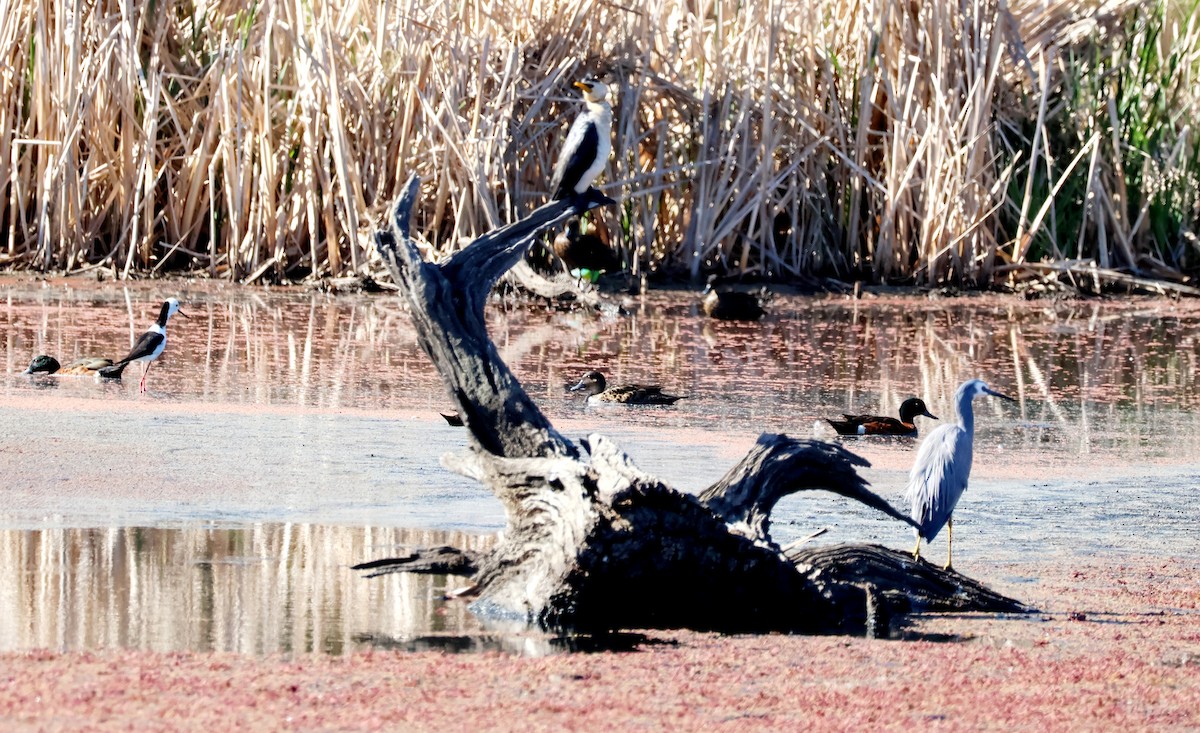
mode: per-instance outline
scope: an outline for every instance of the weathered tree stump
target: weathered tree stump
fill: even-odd
[[[507,527],[497,548],[479,558],[444,547],[358,566],[372,572],[444,572],[453,567],[472,578],[467,593],[477,614],[547,627],[589,631],[635,628],[688,628],[733,631],[862,632],[879,624],[873,615],[917,608],[1019,612],[1024,607],[966,579],[911,560],[908,555],[877,546],[801,549],[788,558],[769,536],[769,515],[778,499],[800,490],[822,489],[850,497],[906,523],[910,520],[868,489],[854,468],[867,463],[838,445],[764,434],[750,454],[698,498],[675,490],[639,470],[625,454],[601,435],[574,443],[556,431],[501,359],[485,328],[484,307],[490,288],[521,258],[540,231],[592,208],[615,203],[593,189],[567,200],[550,202],[522,220],[481,237],[440,265],[425,263],[409,240],[409,221],[419,185],[411,178],[396,206],[394,222],[376,232],[377,247],[410,309],[421,344],[441,374],[472,438],[468,453],[443,457],[444,466],[489,486],[505,507]]]

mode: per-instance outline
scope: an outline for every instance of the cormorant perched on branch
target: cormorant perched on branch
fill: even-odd
[[[608,86],[597,80],[589,78],[575,83],[575,87],[583,90],[586,108],[576,119],[569,132],[556,164],[551,185],[554,200],[562,200],[586,191],[597,175],[604,169],[611,150],[612,109],[607,100]]]

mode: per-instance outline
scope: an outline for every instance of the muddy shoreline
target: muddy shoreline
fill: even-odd
[[[232,726],[256,730],[407,730],[543,731],[712,730],[719,731],[818,730],[1193,730],[1200,725],[1200,595],[1196,558],[1145,558],[1133,562],[1067,567],[1047,561],[1036,583],[1000,589],[1018,593],[1041,610],[1027,618],[972,616],[924,617],[907,631],[908,641],[884,641],[842,637],[724,636],[686,632],[657,632],[635,652],[562,655],[534,658],[498,653],[468,654],[373,652],[345,656],[253,657],[248,655],[120,651],[62,654],[40,651],[0,654],[0,726],[7,730],[201,730]]]

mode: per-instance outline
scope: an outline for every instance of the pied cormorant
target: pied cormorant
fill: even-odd
[[[611,151],[612,110],[607,100],[608,86],[597,80],[590,78],[573,83],[576,88],[582,89],[587,108],[578,116],[570,129],[556,165],[551,185],[554,200],[566,199],[573,195],[585,192],[595,178],[604,168]]]

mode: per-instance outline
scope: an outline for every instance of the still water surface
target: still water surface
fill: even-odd
[[[500,506],[484,488],[444,470],[437,458],[465,446],[465,434],[436,415],[450,406],[396,298],[171,283],[127,286],[3,282],[0,315],[5,334],[0,381],[0,649],[216,649],[258,653],[350,650],[366,646],[477,645],[479,626],[461,604],[439,600],[462,579],[399,576],[364,581],[348,565],[393,553],[398,545],[486,543],[504,525]],[[686,491],[700,491],[725,472],[764,430],[809,437],[820,417],[862,411],[892,413],[905,396],[921,395],[935,414],[952,419],[951,395],[960,381],[977,375],[1021,402],[977,401],[976,463],[971,487],[956,512],[956,567],[1018,593],[1022,561],[1129,555],[1197,556],[1200,512],[1194,497],[1200,471],[1200,395],[1195,387],[1200,307],[1163,300],[1034,304],[994,298],[864,300],[781,297],[761,324],[723,324],[702,319],[690,294],[655,293],[621,319],[493,304],[488,321],[499,350],[554,423],[569,436],[601,431],[620,442],[640,466]],[[190,317],[171,320],[167,351],[149,374],[149,394],[138,395],[135,366],[123,382],[100,384],[86,378],[20,376],[32,356],[46,352],[65,362],[86,354],[118,357],[153,320],[163,297],[178,295]],[[832,496],[807,492],[784,501],[775,512],[774,536],[783,543],[828,527],[820,542],[872,541],[907,549],[912,535],[894,521]],[[563,387],[595,367],[615,382],[656,382],[690,397],[673,408],[589,408]],[[916,440],[851,440],[848,445],[874,464],[864,473],[880,494],[899,505]],[[929,551],[935,559],[945,550],[941,537]]]

